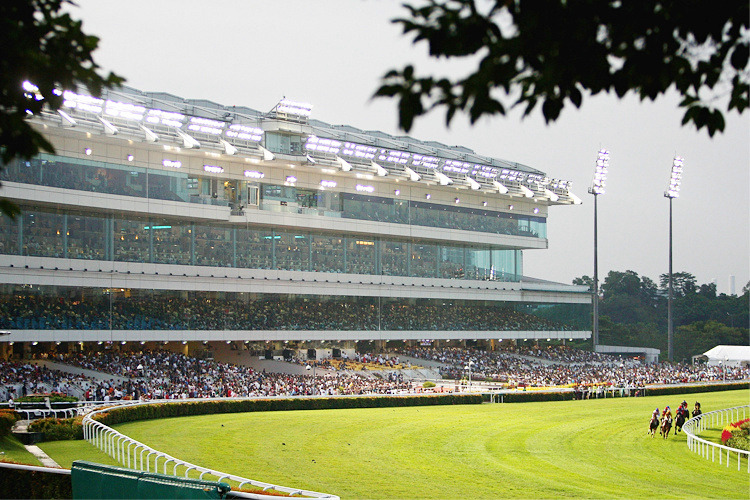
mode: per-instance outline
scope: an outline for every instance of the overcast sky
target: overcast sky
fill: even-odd
[[[750,280],[750,112],[727,115],[727,131],[711,139],[691,126],[680,127],[682,112],[677,109],[678,98],[674,95],[643,104],[633,95],[621,101],[608,95],[587,99],[580,110],[566,106],[559,121],[547,126],[539,113],[521,121],[519,113],[483,120],[472,127],[460,116],[446,129],[443,113],[434,113],[418,121],[410,134],[415,138],[471,147],[476,153],[518,162],[546,172],[549,176],[573,181],[573,192],[583,199],[583,206],[552,206],[548,223],[549,249],[524,252],[525,275],[567,283],[577,276],[593,275],[593,197],[587,193],[599,147],[612,151],[606,195],[599,197],[599,273],[602,280],[609,270],[631,270],[655,280],[668,270],[668,200],[662,195],[668,184],[673,155],[685,157],[681,196],[674,201],[674,272],[693,272],[700,284],[716,281],[719,291],[728,293],[730,275],[736,276],[736,293]],[[84,31],[102,38],[94,59],[104,68],[125,76],[129,85],[144,91],[164,91],[186,98],[208,99],[224,105],[242,105],[263,111],[270,110],[282,96],[313,104],[313,118],[333,124],[342,124],[399,135],[395,100],[370,100],[386,70],[415,63],[418,73],[436,72],[441,75],[459,76],[471,68],[471,61],[436,62],[429,59],[424,45],[415,46],[389,20],[407,14],[398,0],[350,0],[202,1],[192,0],[148,1],[78,0],[72,15],[84,21]]]

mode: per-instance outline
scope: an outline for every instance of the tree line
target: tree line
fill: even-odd
[[[750,296],[750,281],[742,290],[742,295],[719,294],[715,283],[698,284],[695,276],[687,272],[673,273],[674,360],[680,362],[690,362],[692,356],[701,354],[717,345],[747,345],[749,337],[748,325]],[[600,286],[599,319],[599,330],[600,344],[647,347],[662,349],[662,359],[666,359],[667,343],[668,274],[661,274],[658,285],[654,281],[631,270],[623,271],[610,271]],[[586,286],[593,290],[593,279],[585,275],[573,280],[573,284]],[[588,325],[577,325],[587,329],[592,327]]]

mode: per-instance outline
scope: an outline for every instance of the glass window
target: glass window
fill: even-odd
[[[280,232],[273,232],[278,237],[275,241],[275,256],[276,268],[281,270],[308,271],[310,262],[309,258],[310,256],[309,238],[307,234]]]
[[[195,265],[225,267],[233,267],[233,253],[232,228],[212,225],[195,225]]]
[[[400,241],[381,241],[381,274],[395,276],[408,276],[407,269],[409,256],[407,243]]]
[[[488,249],[466,248],[466,264],[467,278],[475,280],[489,280],[494,279],[492,269],[492,265],[490,257],[490,252]]]
[[[191,224],[187,223],[178,223],[177,221],[158,220],[154,220],[145,228],[151,231],[153,243],[153,263],[176,264],[187,265],[191,264],[191,231],[192,233]]]
[[[115,219],[113,232],[114,236],[114,259],[119,261],[134,262],[150,262],[149,243],[149,222],[145,219]]]
[[[464,247],[460,246],[455,246],[446,245],[440,246],[439,259],[439,273],[437,277],[449,279],[461,279],[465,277],[465,262]]]
[[[354,274],[368,274],[372,275],[376,274],[376,250],[377,246],[375,240],[363,237],[346,237],[346,272]]]
[[[64,257],[64,240],[65,236],[64,217],[62,214],[50,213],[35,211],[28,211],[23,214],[23,254],[31,256],[60,257]]]
[[[416,242],[412,242],[411,247],[411,257],[409,269],[410,276],[421,277],[435,277],[437,270],[437,246],[435,245]]]
[[[67,254],[68,258],[81,259],[90,259],[103,260],[107,258],[106,253],[106,249],[107,219],[93,216],[69,214],[67,217],[67,230],[68,234],[67,243],[68,247]]]
[[[236,231],[237,245],[237,267],[257,269],[273,269],[273,255],[272,251],[273,241],[273,235],[271,230],[251,229],[239,229]]]
[[[0,254],[15,255],[19,255],[19,226],[22,222],[23,217],[17,217],[16,220],[12,220],[8,217],[2,216],[0,219]]]
[[[310,240],[311,248],[311,270],[321,272],[344,272],[344,241],[342,237],[321,235],[313,235]]]

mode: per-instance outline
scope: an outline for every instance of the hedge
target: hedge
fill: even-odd
[[[692,393],[713,392],[745,389],[746,390],[750,388],[750,383],[746,382],[732,382],[734,383],[718,384],[696,385],[690,385],[670,386],[655,388],[646,388],[646,396],[668,395]]]
[[[51,499],[72,499],[72,484],[70,475],[13,469],[0,466],[0,498],[28,498]]]
[[[97,414],[93,418],[108,426],[131,421],[211,414],[252,412],[327,409],[398,407],[467,404],[481,404],[482,396],[478,394],[466,395],[390,396],[376,396],[341,398],[311,398],[224,400],[219,400],[173,403],[160,403],[119,407],[113,408],[105,413]]]
[[[78,402],[77,398],[60,393],[56,393],[47,393],[31,394],[27,396],[20,397],[15,400],[18,403],[41,403],[45,402],[46,398],[49,398],[50,403],[63,403]]]
[[[28,427],[28,432],[39,432],[43,433],[43,441],[70,440],[79,439],[83,439],[82,416],[64,419],[52,418],[45,418],[33,421]]]
[[[2,437],[10,434],[11,430],[16,422],[21,419],[21,415],[13,410],[8,410],[4,409],[0,411],[0,437]]]

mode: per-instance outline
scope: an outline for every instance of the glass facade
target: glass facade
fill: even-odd
[[[328,330],[394,331],[415,330],[428,332],[437,330],[498,332],[499,339],[505,331],[573,331],[577,323],[588,321],[591,305],[581,304],[549,304],[459,300],[324,296],[308,296],[230,292],[200,292],[43,286],[0,285],[0,328],[19,330],[86,330],[93,329],[138,330]]]
[[[259,188],[259,209],[284,212],[316,214],[325,216],[453,229],[539,238],[547,238],[546,219],[542,217],[486,210],[482,209],[348,193],[340,193],[327,189],[315,190],[269,184],[221,179],[216,177],[193,177],[177,169],[173,171],[160,169],[156,170],[84,159],[75,159],[43,154],[38,158],[28,161],[15,161],[5,167],[0,174],[1,180],[69,189],[163,200],[237,207],[256,204],[255,189]]]
[[[417,240],[379,238],[314,232],[243,227],[227,224],[208,224],[168,218],[149,218],[117,214],[109,217],[54,210],[42,210],[22,205],[23,216],[15,220],[0,217],[0,254],[186,265],[342,273],[460,279],[518,281],[522,274],[522,252],[518,250],[495,250],[464,245],[443,245]]]

